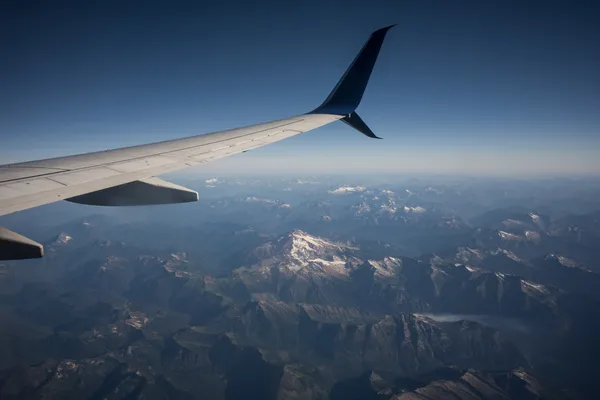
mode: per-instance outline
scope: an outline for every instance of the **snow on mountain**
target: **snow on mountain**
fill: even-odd
[[[546,259],[553,259],[555,260],[563,266],[569,268],[576,268],[589,272],[592,272],[585,268],[581,265],[581,264],[574,260],[570,258],[563,256],[555,254],[550,254],[546,256]]]
[[[356,210],[355,213],[356,216],[359,216],[367,214],[371,212],[371,207],[368,203],[364,202],[363,203],[356,205],[352,206],[352,208]]]
[[[424,192],[429,193],[434,193],[438,195],[440,195],[444,193],[444,190],[442,189],[437,189],[433,187],[430,186],[425,189]]]
[[[297,279],[301,277],[309,281],[338,279],[347,280],[351,274],[366,265],[371,267],[375,279],[382,280],[393,278],[402,267],[402,259],[393,257],[385,257],[379,260],[361,260],[355,256],[358,248],[345,243],[336,242],[323,238],[313,236],[301,230],[295,230],[273,242],[260,247],[257,253],[262,257],[259,263],[253,267],[237,270],[244,281],[265,281],[270,277],[274,278],[274,274],[279,277],[285,276]]]
[[[404,211],[407,213],[423,213],[427,210],[425,208],[418,206],[414,207],[404,206]]]
[[[523,239],[521,236],[507,232],[503,231],[498,231],[498,235],[502,240],[513,241],[519,241]]]
[[[383,278],[390,278],[394,276],[399,268],[401,268],[402,262],[399,258],[391,257],[384,257],[384,259],[379,261],[371,260],[367,261],[375,270],[375,276]]]
[[[389,197],[387,201],[381,205],[381,210],[390,214],[394,214],[396,213],[398,208],[396,204],[396,203],[392,197]]]
[[[130,314],[130,318],[125,320],[125,324],[131,326],[136,329],[141,329],[150,322],[150,319],[143,313],[139,311],[130,311],[129,314]]]
[[[523,279],[521,281],[521,288],[523,292],[535,298],[544,298],[551,294],[550,290],[546,286],[539,284]]]
[[[575,261],[569,258],[562,256],[559,255],[555,256],[562,265],[568,267],[577,267],[578,265],[579,264]]]
[[[521,228],[527,225],[522,221],[517,220],[513,219],[508,219],[503,221],[502,220],[502,225],[508,229]]]
[[[469,248],[470,247],[459,247],[455,256],[456,260],[464,264],[477,263],[481,262],[485,258],[481,250]]]
[[[541,217],[538,215],[534,213],[529,213],[529,215],[532,221],[538,226],[543,229],[544,227],[544,223]]]
[[[472,267],[473,266],[466,265],[465,268],[468,271],[472,273],[479,273],[483,271],[481,269]]]
[[[319,184],[320,182],[314,180],[310,180],[296,179],[294,183],[298,185],[306,185],[315,184]]]
[[[289,203],[284,203],[278,200],[269,199],[265,198],[261,198],[253,196],[247,196],[243,201],[243,202],[248,203],[258,203],[268,205],[277,206],[281,208],[290,208],[292,207]]]
[[[170,256],[172,260],[177,261],[182,261],[186,260],[186,253],[184,252],[179,252],[177,253],[171,253]]]
[[[271,242],[267,247],[261,246],[264,251],[252,266],[235,269],[233,273],[235,279],[244,285],[253,299],[310,304],[347,305],[376,312],[384,309],[386,313],[401,310],[447,310],[450,304],[473,313],[495,313],[499,311],[508,315],[520,315],[533,312],[538,308],[555,307],[559,290],[521,277],[515,274],[489,270],[478,265],[435,263],[406,258],[386,257],[379,259],[360,258],[355,248],[347,244],[313,236],[303,231],[294,231]],[[464,248],[463,252],[474,258],[482,257],[486,251]],[[470,299],[466,302],[457,298],[463,295]],[[490,305],[480,299],[490,299],[494,304]],[[519,300],[519,304],[513,304],[513,296]],[[417,290],[418,287],[428,287],[425,291]]]
[[[504,281],[506,279],[507,275],[508,274],[497,272],[494,273],[494,274],[500,281]]]
[[[260,202],[265,203],[274,204],[277,202],[274,200],[260,198],[253,196],[249,196],[244,199],[244,202],[248,202],[253,203]]]
[[[535,243],[539,243],[541,239],[541,237],[539,233],[534,231],[525,231],[525,239],[531,242]]]
[[[64,245],[68,243],[72,240],[72,237],[67,234],[63,232],[58,235],[52,244],[59,245]]]
[[[334,194],[339,194],[358,193],[363,192],[367,189],[366,188],[362,186],[354,186],[356,187],[348,186],[342,186],[334,190],[331,190],[327,193]]]
[[[304,265],[311,262],[339,262],[345,253],[354,251],[359,249],[357,247],[353,247],[345,244],[337,243],[321,238],[313,236],[301,230],[294,230],[285,238],[287,239],[283,247],[285,252],[289,255],[289,259],[301,265]]]
[[[509,250],[503,249],[498,248],[498,249],[490,251],[491,256],[492,255],[498,255],[502,254],[514,261],[524,263],[525,261],[520,258],[515,254]]]
[[[301,230],[295,230],[286,235],[259,247],[253,253],[259,262],[253,267],[241,269],[239,273],[243,280],[263,280],[274,273],[299,277],[322,278],[346,278],[350,272],[347,263],[357,264],[361,261],[354,258],[353,253],[359,248],[348,245],[313,236]]]
[[[474,266],[478,266],[483,263],[485,259],[491,256],[502,256],[519,263],[526,264],[528,263],[513,252],[509,250],[498,248],[491,250],[486,250],[474,249],[467,247],[460,247],[454,257],[455,260],[463,264]]]
[[[397,210],[397,209],[396,205],[392,202],[388,202],[390,203],[383,204],[381,207],[382,211],[383,211],[390,214],[395,214]]]

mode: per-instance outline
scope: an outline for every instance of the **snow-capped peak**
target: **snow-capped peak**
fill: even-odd
[[[329,193],[332,194],[344,194],[362,192],[366,190],[366,188],[362,186],[354,186],[356,187],[350,186],[342,186],[334,190],[330,190]]]
[[[60,233],[56,238],[53,244],[62,245],[66,244],[72,240],[72,237],[67,234],[63,232],[64,233]]]
[[[541,297],[549,295],[550,291],[543,285],[539,284],[523,279],[521,282],[521,288],[523,292],[534,297]]]
[[[413,207],[408,206],[404,206],[404,211],[407,213],[423,213],[427,210],[424,208],[419,206]]]
[[[577,268],[586,271],[590,272],[588,269],[584,268],[581,264],[574,260],[570,258],[561,255],[553,254],[548,254],[545,259],[553,259],[555,260],[563,266],[569,268]]]
[[[386,257],[382,260],[368,260],[368,263],[374,268],[376,277],[389,278],[395,275],[397,271],[402,264],[402,262],[400,259],[393,257]]]
[[[484,257],[482,251],[480,250],[467,247],[459,247],[455,256],[455,259],[463,264],[467,264],[478,263],[482,261]]]
[[[504,255],[510,259],[517,262],[522,262],[524,261],[520,258],[514,253],[510,251],[505,249],[498,248],[495,250],[493,250],[489,253],[492,255]]]
[[[534,213],[529,213],[529,216],[531,219],[539,228],[544,229],[545,229],[545,224],[543,219],[538,215]]]
[[[355,215],[359,216],[365,214],[369,213],[371,211],[371,207],[368,203],[364,202],[357,205],[352,206],[353,209],[356,209]]]
[[[358,249],[347,244],[335,242],[327,239],[313,236],[301,230],[294,230],[286,235],[259,247],[254,252],[259,262],[252,268],[240,269],[239,273],[246,279],[268,279],[275,269],[281,274],[307,278],[332,279],[347,279],[353,267],[360,261],[351,254]]]
[[[518,241],[522,240],[522,237],[518,235],[503,231],[499,230],[501,231],[498,231],[498,235],[501,239],[506,240],[514,241]]]
[[[357,248],[344,244],[334,242],[321,238],[313,236],[301,230],[294,230],[287,235],[284,246],[287,255],[293,260],[302,264],[316,260],[334,260],[337,256],[349,251],[357,250]]]
[[[279,201],[265,198],[261,198],[253,196],[247,196],[244,200],[245,203],[259,203],[271,205],[280,205],[283,204]]]
[[[519,228],[525,225],[526,224],[522,221],[513,219],[509,219],[502,221],[502,225],[503,225],[508,228]]]

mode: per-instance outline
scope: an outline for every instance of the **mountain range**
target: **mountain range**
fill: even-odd
[[[247,184],[209,178],[211,197],[200,201],[195,212],[179,216],[176,211],[151,218],[140,212],[77,216],[68,223],[47,223],[43,231],[47,255],[43,260],[0,264],[0,398],[223,399],[400,399],[593,398],[597,390],[591,377],[598,372],[600,321],[597,251],[600,223],[593,212],[584,217],[540,204],[534,210],[530,200],[517,207],[510,201],[488,204],[489,190],[425,185],[374,187],[366,184],[322,183],[310,180]],[[481,212],[474,214],[457,210],[454,204],[475,203]]]

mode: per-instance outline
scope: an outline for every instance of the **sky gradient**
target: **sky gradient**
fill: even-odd
[[[206,2],[93,2],[14,2],[0,6],[1,95],[0,104],[0,164],[105,149],[193,135],[283,118],[309,111],[322,102],[372,31],[395,22],[399,24],[388,35],[358,113],[384,141],[369,140],[340,122],[264,148],[200,167],[209,171],[235,173],[285,170],[298,173],[359,171],[366,172],[566,175],[600,173],[600,29],[597,23],[600,14],[596,2],[448,1],[235,1]]]

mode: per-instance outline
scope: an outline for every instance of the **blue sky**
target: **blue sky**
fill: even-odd
[[[600,67],[598,7],[594,2],[450,1],[222,1],[206,2],[93,2],[15,2],[2,5],[0,28],[2,96],[0,100],[0,163],[78,153],[181,137],[283,118],[311,110],[325,98],[372,30],[397,22],[388,37],[358,113],[384,141],[369,140],[340,122],[265,148],[201,167],[210,171],[235,173],[277,170],[312,172],[326,168],[332,172],[359,170],[363,171],[498,174],[597,174],[600,170]]]

